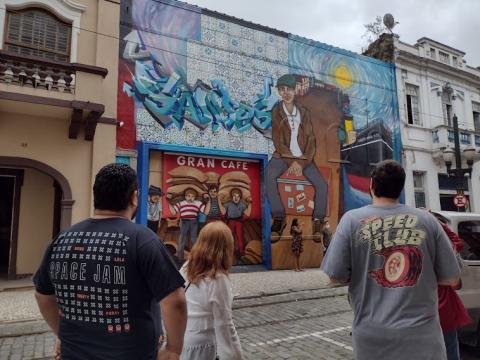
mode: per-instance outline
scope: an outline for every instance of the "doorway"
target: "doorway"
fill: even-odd
[[[14,278],[16,275],[16,258],[17,248],[18,226],[19,214],[20,194],[20,190],[23,183],[23,170],[15,169],[0,169],[0,277]]]

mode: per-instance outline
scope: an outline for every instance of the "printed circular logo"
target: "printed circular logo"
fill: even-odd
[[[416,284],[422,269],[422,262],[423,256],[421,251],[418,247],[406,245],[407,246],[398,246],[381,250],[373,254],[375,254],[383,257],[384,261],[381,268],[374,269],[369,271],[369,276],[375,280],[380,285],[387,288],[393,288],[409,286],[413,286]]]
[[[384,268],[386,280],[392,283],[395,283],[403,280],[406,275],[408,271],[408,259],[403,252],[397,251],[393,253],[386,259]]]

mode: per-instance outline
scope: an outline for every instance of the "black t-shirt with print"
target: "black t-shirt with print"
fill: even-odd
[[[158,302],[176,289],[183,286],[184,280],[177,270],[166,248],[151,230],[143,226],[135,224],[124,218],[108,218],[106,219],[88,219],[73,226],[61,234],[51,243],[37,272],[34,277],[34,282],[37,292],[46,295],[56,295],[61,314],[59,337],[62,342],[62,360],[106,359],[124,360],[141,359],[155,359],[160,326],[159,319]]]

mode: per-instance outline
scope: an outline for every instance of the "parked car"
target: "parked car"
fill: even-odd
[[[464,243],[464,249],[461,253],[465,266],[462,276],[462,287],[458,292],[464,304],[473,320],[473,325],[460,329],[459,337],[461,342],[468,345],[480,347],[480,213],[453,212],[445,211],[431,211],[443,219],[453,231],[458,234]]]

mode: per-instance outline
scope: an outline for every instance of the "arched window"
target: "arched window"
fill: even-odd
[[[26,55],[32,55],[53,60],[68,62],[70,61],[70,52],[71,24],[66,23],[44,10],[35,8],[30,8],[22,10],[7,10],[6,32],[5,37],[4,48],[8,51]]]

